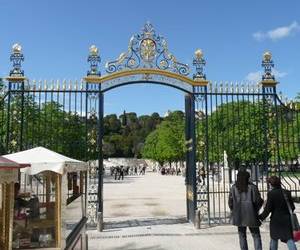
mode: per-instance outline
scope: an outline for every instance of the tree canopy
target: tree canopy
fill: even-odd
[[[300,105],[298,94],[294,105],[285,105],[278,100],[280,105],[275,106],[272,102],[260,100],[254,102],[244,101],[223,103],[215,108],[206,117],[200,110],[196,120],[196,129],[197,161],[206,161],[206,151],[208,148],[208,162],[214,163],[223,161],[225,150],[228,157],[228,161],[231,166],[241,163],[271,161],[283,160],[288,161],[298,159],[300,152],[300,116],[296,107]],[[98,146],[99,122],[96,115],[90,115],[86,117],[78,112],[66,111],[62,105],[55,101],[47,102],[37,102],[31,94],[21,96],[20,92],[12,94],[10,107],[2,96],[0,104],[1,109],[0,116],[1,129],[0,134],[1,140],[0,149],[3,154],[37,146],[44,146],[72,157],[85,160],[98,158]],[[119,116],[112,114],[106,115],[103,119],[104,136],[103,141],[103,157],[141,157],[153,159],[161,163],[183,161],[185,160],[186,147],[185,140],[185,114],[181,111],[173,111],[163,118],[158,113],[138,116],[133,112],[124,112]],[[24,143],[20,144],[21,136]]]
[[[182,161],[185,156],[185,146],[184,123],[184,113],[180,111],[174,111],[167,116],[161,123],[156,130],[149,134],[146,140],[145,145],[142,151],[142,156],[145,158],[149,158],[157,161],[161,164],[168,162],[173,162]]]
[[[220,105],[210,114],[206,117],[203,115],[199,115],[196,121],[196,129],[197,161],[206,161],[206,150],[208,150],[208,159],[209,163],[223,163],[225,151],[226,153],[228,162],[231,167],[237,167],[241,164],[260,164],[263,162],[272,162],[297,160],[300,154],[300,117],[297,110],[281,105],[276,106],[270,102],[261,100],[262,101],[251,102],[247,101],[231,102]],[[172,161],[177,161],[184,160],[185,149],[184,136],[184,113],[173,112],[147,137],[142,154],[144,158],[150,158],[161,163]],[[206,136],[208,140],[208,145],[206,145]],[[208,127],[206,131],[206,123]]]

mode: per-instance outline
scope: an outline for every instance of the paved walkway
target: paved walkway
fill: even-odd
[[[122,180],[116,181],[108,175],[104,181],[104,215],[106,221],[110,221],[110,218],[125,217],[144,217],[167,216],[186,216],[186,204],[184,178],[181,176],[163,176],[157,173],[146,172],[146,175],[129,176],[125,176],[123,182]]]
[[[239,250],[238,239],[236,228],[230,225],[207,228],[196,230],[191,224],[187,223],[185,218],[186,214],[184,177],[178,176],[164,176],[154,173],[146,173],[146,176],[133,176],[125,177],[124,181],[116,181],[109,177],[105,179],[104,190],[104,196],[105,200],[104,204],[105,230],[101,233],[94,230],[89,230],[89,250],[95,250],[197,250],[201,249],[206,250]],[[265,225],[261,228],[263,241],[263,249],[268,249],[269,234],[268,231],[268,224],[263,224]],[[251,236],[249,233],[249,249],[254,249]],[[285,245],[280,243],[279,250],[287,249]]]

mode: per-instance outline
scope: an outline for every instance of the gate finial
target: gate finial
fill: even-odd
[[[22,67],[22,63],[24,60],[24,56],[22,52],[22,48],[20,44],[16,43],[12,46],[11,56],[10,54],[10,60],[12,63],[13,68],[10,71],[9,77],[5,78],[10,82],[21,83],[25,81],[26,79],[24,76],[24,72],[21,67]]]
[[[10,72],[10,76],[24,76],[24,72],[21,68],[21,64],[24,60],[24,57],[22,53],[22,46],[17,43],[12,46],[12,52],[10,58],[10,60],[13,64],[13,68]]]
[[[194,54],[193,65],[194,65],[196,69],[196,73],[193,76],[194,81],[198,83],[200,84],[198,85],[207,85],[206,76],[204,73],[204,66],[206,65],[206,61],[203,56],[203,53],[201,49],[197,49]]]
[[[87,73],[87,76],[101,76],[101,74],[99,70],[99,64],[101,61],[101,59],[99,54],[99,50],[95,45],[91,45],[89,49],[89,53],[88,60],[87,60],[90,64],[90,69]]]
[[[276,85],[277,83],[275,79],[275,77],[272,73],[272,68],[274,68],[274,64],[272,59],[272,55],[270,51],[266,51],[263,55],[262,66],[264,68],[264,72],[262,76],[262,82],[261,82],[263,86],[271,87]]]

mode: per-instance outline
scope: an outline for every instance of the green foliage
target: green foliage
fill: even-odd
[[[121,127],[121,122],[115,114],[113,114],[105,116],[103,120],[104,124],[104,131],[111,131],[113,133],[118,133],[120,131]]]
[[[197,160],[206,161],[206,151],[208,147],[208,162],[223,162],[224,150],[227,154],[229,165],[233,167],[239,163],[271,161],[275,162],[279,159],[286,161],[298,159],[300,152],[300,116],[297,110],[281,105],[276,107],[268,102],[256,101],[257,102],[241,101],[225,103],[219,106],[206,118],[203,114],[198,116],[196,123],[197,145]],[[30,94],[13,93],[11,97],[11,106],[7,106],[7,99],[1,99],[0,106],[0,124],[1,128],[0,133],[1,141],[0,148],[1,154],[38,146],[44,146],[69,156],[83,160],[90,159],[98,159],[98,119],[95,115],[87,118],[76,113],[66,111],[59,103],[52,101],[38,104]],[[124,113],[120,116],[113,114],[105,116],[103,120],[104,133],[103,142],[103,151],[104,157],[141,157],[153,159],[161,163],[183,161],[185,157],[186,149],[184,131],[185,114],[180,111],[174,111],[163,119],[157,114],[137,116],[136,113]],[[206,145],[206,122],[208,135],[208,145]],[[300,103],[299,94],[296,99],[296,105]],[[9,120],[9,133],[6,132]],[[5,141],[8,133],[9,140]],[[21,146],[21,133],[23,142]]]
[[[224,152],[225,150],[227,154],[229,163],[232,165],[239,163],[254,162],[262,162],[265,156],[265,150],[266,146],[265,144],[266,118],[263,103],[258,102],[254,103],[244,101],[239,103],[235,102],[227,103],[217,107],[217,109],[208,117],[209,149],[209,162],[223,162]],[[269,152],[267,152],[267,157],[270,157]]]
[[[97,159],[99,150],[98,145],[99,130],[98,123],[99,125],[98,117],[94,115],[86,117],[71,111],[66,111],[62,105],[55,101],[49,102],[43,102],[44,97],[40,94],[41,101],[34,100],[34,97],[29,94],[13,93],[9,96],[10,100],[10,105],[8,108],[8,97],[1,99],[0,126],[1,126],[0,133],[1,141],[0,148],[1,154],[17,151],[38,146],[43,146],[71,157],[84,160],[91,159]],[[156,112],[151,115],[144,115],[139,117],[134,113],[125,113],[118,118],[115,114],[108,115],[103,118],[103,126],[104,130],[103,143],[103,151],[104,157],[140,157],[145,139],[156,127],[162,120]],[[7,135],[10,137],[7,141]]]
[[[103,147],[104,157],[141,157],[141,151],[144,145],[145,140],[148,135],[155,129],[162,119],[157,113],[153,113],[151,116],[145,115],[138,117],[134,112],[128,113],[124,112],[119,118],[114,114],[104,117],[104,142]]]
[[[3,78],[0,77],[0,90],[2,90],[4,86],[4,83]]]
[[[142,153],[143,158],[149,158],[157,161],[161,164],[167,162],[180,161],[184,159],[185,154],[184,119],[184,113],[180,111],[176,111],[169,114],[162,123],[158,126],[156,130],[149,135],[146,140]]]
[[[224,158],[224,152],[226,151],[228,163],[230,167],[236,167],[241,164],[254,163],[258,164],[264,162],[278,162],[278,160],[290,161],[298,159],[300,152],[300,116],[297,111],[281,106],[276,107],[268,102],[258,101],[255,102],[243,101],[231,102],[218,106],[206,119],[204,115],[199,114],[196,124],[197,144],[197,148],[196,152],[198,161],[206,161],[206,151],[208,148],[208,160],[210,163],[223,162]],[[160,162],[160,163],[183,160],[185,152],[184,147],[184,114],[179,111],[175,111],[168,116],[155,131],[148,136],[142,153],[143,157],[152,159]],[[207,137],[208,145],[206,145],[206,135]],[[206,132],[206,122],[208,126]]]
[[[278,121],[279,127],[278,125],[279,143],[279,154],[281,159],[285,161],[298,160],[300,153],[300,116],[299,112],[295,109],[288,107],[282,106],[278,111]]]

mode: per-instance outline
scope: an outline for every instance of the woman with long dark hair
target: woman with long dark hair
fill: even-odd
[[[263,201],[258,190],[257,186],[249,182],[250,174],[245,170],[239,170],[236,183],[232,187],[230,191],[228,203],[232,213],[232,224],[238,227],[239,239],[240,246],[241,250],[248,250],[248,246],[246,232],[247,227],[249,227],[251,233],[254,241],[255,250],[262,250],[262,245],[259,227],[262,224],[258,218],[258,212],[262,205]]]
[[[281,182],[279,177],[275,176],[268,177],[268,181],[272,189],[268,193],[267,201],[263,213],[258,217],[263,221],[271,212],[270,229],[270,235],[271,239],[270,244],[270,250],[278,250],[278,241],[279,239],[287,244],[289,250],[295,250],[297,249],[293,239],[293,231],[292,227],[290,214],[287,202],[289,202],[290,209],[292,210],[296,209],[292,200],[290,191],[281,188]]]

